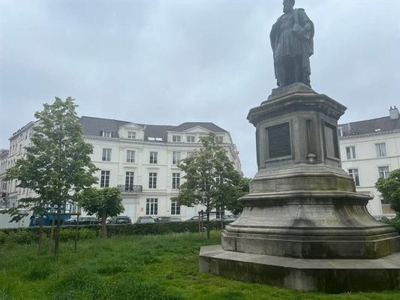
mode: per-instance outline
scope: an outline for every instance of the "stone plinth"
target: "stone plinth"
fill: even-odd
[[[284,88],[275,90],[270,97],[259,106],[250,110],[248,119],[256,127],[257,159],[259,170],[250,184],[250,193],[239,200],[245,205],[240,218],[226,227],[221,238],[222,248],[217,256],[210,255],[210,251],[202,250],[200,256],[201,270],[238,279],[242,277],[247,281],[262,282],[276,284],[271,274],[284,272],[285,276],[277,285],[301,290],[329,291],[333,288],[321,287],[320,276],[332,276],[341,272],[336,263],[343,264],[343,258],[359,265],[380,265],[374,260],[396,254],[400,249],[400,240],[394,228],[377,221],[367,212],[366,205],[370,199],[368,195],[356,193],[354,182],[341,168],[339,146],[337,132],[337,121],[347,108],[325,95],[319,94],[302,84],[295,84]],[[382,265],[366,273],[369,279],[378,283],[381,275],[399,274],[400,270],[398,265],[392,265],[392,271],[384,271],[386,266]],[[347,285],[341,285],[342,280],[336,280],[339,291],[354,290],[367,290],[371,287],[345,281]],[[354,280],[361,271],[357,270],[342,272],[349,280]],[[236,277],[232,275],[232,269],[241,272]],[[292,268],[294,262],[302,267]],[[399,287],[398,280],[392,285]],[[247,266],[239,271],[241,265]],[[275,265],[274,261],[281,263]],[[392,287],[386,286],[381,289]]]
[[[233,279],[248,282],[274,285],[280,287],[293,289],[301,291],[316,291],[328,293],[337,293],[363,291],[380,291],[400,288],[400,252],[378,259],[300,259],[285,257],[251,254],[229,251],[224,251],[219,245],[202,247],[200,253],[200,271],[212,273]]]

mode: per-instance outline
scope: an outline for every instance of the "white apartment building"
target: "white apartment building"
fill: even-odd
[[[241,168],[238,153],[229,133],[211,122],[190,122],[181,124],[177,126],[138,124],[130,122],[83,116],[80,120],[84,130],[85,141],[93,145],[92,161],[99,169],[96,175],[100,179],[96,187],[119,187],[122,193],[125,210],[123,214],[129,216],[134,221],[140,216],[178,216],[185,220],[195,215],[206,208],[200,204],[194,207],[179,206],[171,198],[177,196],[184,175],[178,167],[179,161],[200,149],[199,138],[213,132],[225,148],[236,170],[241,172]],[[12,166],[16,160],[24,156],[24,147],[30,144],[30,138],[35,123],[32,122],[22,128],[10,138],[10,148],[7,160],[7,167]],[[20,198],[25,197],[31,192],[26,189],[16,188],[17,181],[12,182],[5,182],[8,198],[15,206]]]
[[[338,131],[342,163],[342,167],[349,175],[353,177],[355,182],[357,191],[370,194],[373,199],[369,201],[367,208],[371,215],[376,216],[383,216],[381,215],[393,216],[394,212],[384,200],[376,189],[375,184],[379,177],[387,177],[390,171],[400,168],[400,125],[399,110],[395,107],[389,109],[389,116],[338,125]]]
[[[32,191],[28,189],[17,188],[17,180],[11,181],[5,181],[4,178],[6,169],[7,169],[14,165],[17,160],[25,156],[25,147],[31,145],[31,137],[33,133],[33,128],[36,122],[31,122],[26,125],[13,134],[10,139],[10,147],[8,151],[1,153],[0,162],[1,160],[0,183],[0,187],[2,194],[2,198],[1,207],[6,208],[14,207],[18,205],[18,199],[26,197],[31,197],[37,195]]]
[[[6,207],[8,203],[7,202],[7,182],[3,179],[5,178],[5,174],[8,164],[8,157],[9,151],[5,149],[0,149],[0,208]]]

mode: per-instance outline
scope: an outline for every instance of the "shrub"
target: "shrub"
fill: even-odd
[[[6,243],[7,239],[8,241],[8,236],[5,232],[1,231],[0,232],[0,245]]]
[[[23,228],[19,228],[19,230],[12,231],[9,235],[9,241],[12,242],[19,244],[28,244],[36,242],[37,238],[35,236],[29,229]]]
[[[94,238],[98,235],[98,231],[97,230],[93,230],[93,228],[79,228],[79,239],[89,239]],[[97,226],[96,229],[98,229]]]
[[[395,228],[398,233],[400,234],[400,215],[399,215],[395,218],[390,220],[389,219],[387,223]]]
[[[159,235],[171,233],[198,232],[199,230],[199,226],[198,222],[168,222],[164,223],[136,224],[113,224],[107,225],[108,237],[122,235],[128,236],[133,235]],[[30,227],[27,228],[0,229],[0,244],[7,242],[14,242],[20,244],[27,244],[35,242],[38,242],[40,227]],[[79,232],[78,239],[81,240],[94,238],[100,236],[100,226],[96,225],[80,225],[78,228]],[[76,226],[62,226],[60,233],[60,240],[63,241],[73,240],[75,238]],[[51,232],[51,226],[44,226],[41,230],[41,235],[42,241],[50,238]],[[221,223],[217,221],[210,221],[210,230],[219,230],[221,227]],[[205,221],[203,226],[203,232],[207,225]]]
[[[60,232],[60,241],[64,241],[73,240],[75,239],[76,231],[75,229],[65,228],[63,228]]]

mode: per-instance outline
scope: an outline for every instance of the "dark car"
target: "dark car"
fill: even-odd
[[[109,220],[109,224],[131,224],[132,222],[130,217],[126,216],[116,216],[118,217],[114,217]]]
[[[155,223],[155,221],[152,217],[148,216],[142,216],[144,217],[139,217],[136,222],[138,224],[154,223]]]
[[[230,222],[236,221],[238,218],[237,216],[233,215],[224,215],[223,217],[223,221]]]
[[[191,217],[191,218],[186,220],[186,222],[198,222],[200,218],[198,217],[200,216],[195,216]]]
[[[182,221],[180,217],[170,216],[158,216],[160,217],[156,217],[155,220],[157,222],[180,222]]]
[[[88,216],[86,217],[80,217],[79,220],[79,225],[96,225],[100,222],[99,221],[96,217],[92,216]],[[64,225],[76,225],[77,223],[77,218],[72,218],[64,221]]]

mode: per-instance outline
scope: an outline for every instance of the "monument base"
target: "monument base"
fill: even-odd
[[[380,291],[400,288],[400,253],[395,253],[379,259],[305,259],[244,253],[231,251],[224,251],[220,245],[201,247],[199,259],[201,272],[206,272],[241,281],[265,284],[302,291],[315,291],[329,293]]]

